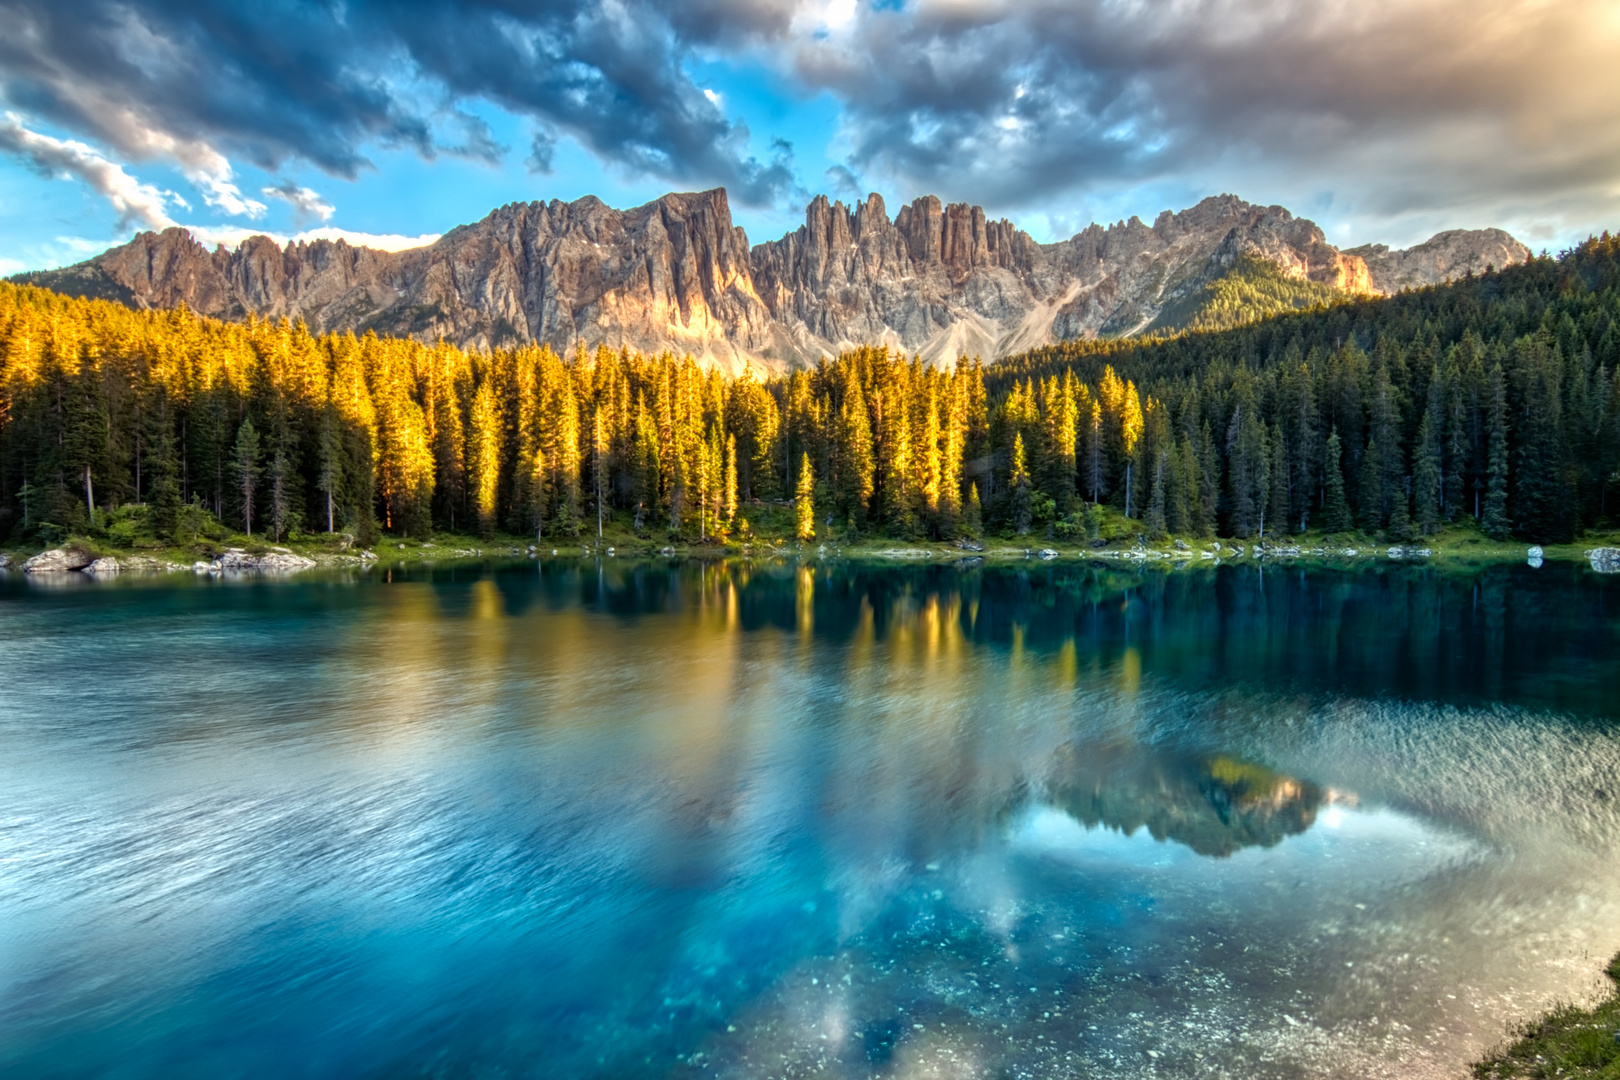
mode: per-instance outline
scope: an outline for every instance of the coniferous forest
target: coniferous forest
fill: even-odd
[[[795,500],[798,538],[877,536],[950,540],[967,534],[1095,536],[1099,504],[1138,522],[1142,535],[1253,538],[1320,530],[1413,539],[1471,520],[1492,537],[1559,543],[1620,520],[1620,240],[1603,235],[1564,255],[1386,299],[1339,302],[1231,328],[1155,340],[1074,341],[987,364],[966,360],[945,372],[878,348],[864,348],[787,376],[726,378],[689,360],[600,350],[562,358],[543,346],[481,354],[372,336],[312,336],[300,323],[223,323],[180,311],[142,312],[15,285],[0,285],[0,540],[51,541],[95,526],[119,507],[142,503],[157,535],[184,542],[213,518],[258,537],[344,531],[369,544],[381,530],[416,538],[437,530],[577,537],[604,511],[632,521],[643,535],[718,539],[748,534],[751,506]]]

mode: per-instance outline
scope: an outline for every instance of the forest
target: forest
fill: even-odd
[[[783,376],[727,378],[688,359],[600,349],[561,356],[542,346],[482,353],[375,336],[313,335],[300,322],[220,322],[180,310],[147,312],[0,282],[0,539],[15,545],[107,530],[121,508],[141,506],[144,528],[178,544],[193,540],[213,522],[270,539],[343,532],[368,545],[382,532],[421,538],[438,531],[574,539],[611,514],[643,535],[692,541],[749,538],[765,506],[791,504],[798,540],[1097,534],[1100,506],[1137,523],[1142,536],[1262,538],[1347,531],[1405,541],[1471,521],[1491,537],[1562,543],[1620,518],[1620,240],[1604,234],[1563,255],[1384,299],[1323,299],[1305,311],[1163,338],[1067,342],[987,364],[965,358],[947,371],[881,348],[861,348]]]

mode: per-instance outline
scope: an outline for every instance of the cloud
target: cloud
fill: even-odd
[[[77,177],[107,200],[118,214],[120,226],[138,225],[161,230],[174,224],[164,208],[168,196],[153,186],[141,183],[120,165],[109,160],[84,143],[59,139],[27,129],[15,113],[7,112],[0,119],[0,150],[21,159],[43,175]]]
[[[726,114],[727,99],[698,85],[691,71],[730,63],[777,72],[780,94],[831,98],[840,113],[835,142],[849,175],[828,175],[835,187],[858,180],[1064,218],[1130,190],[1206,193],[1222,189],[1308,202],[1329,187],[1340,194],[1334,213],[1366,220],[1473,217],[1574,220],[1620,211],[1620,71],[1610,61],[1620,43],[1620,15],[1611,0],[914,0],[902,3],[841,0],[360,0],[305,3],[234,0],[0,0],[0,93],[11,105],[131,160],[175,160],[211,207],[254,218],[264,207],[237,191],[227,158],[274,170],[297,160],[349,179],[382,147],[499,161],[509,153],[479,114],[489,106],[529,122],[528,168],[550,171],[559,139],[570,138],[623,175],[681,185],[725,184],[739,206],[777,206],[799,194],[791,152],[754,150],[750,130]]]
[[[847,197],[851,199],[861,199],[865,190],[862,181],[851,169],[843,165],[835,165],[825,170],[824,175],[833,195],[837,197]]]
[[[287,202],[293,209],[295,221],[300,225],[314,220],[324,222],[330,220],[336,210],[333,206],[325,202],[318,193],[309,188],[296,185],[293,181],[288,180],[277,186],[262,188],[262,194]]]
[[[426,246],[438,240],[441,234],[425,234],[413,237],[394,234],[373,234],[331,227],[323,227],[306,230],[290,235],[232,226],[185,226],[199,243],[210,246],[223,246],[232,250],[251,237],[266,236],[281,246],[291,243],[321,240],[344,241],[353,246],[362,246],[390,252]]]
[[[777,0],[681,0],[673,5],[646,0],[474,0],[406,5],[393,0],[305,4],[207,0],[0,0],[0,92],[13,104],[137,160],[160,154],[187,161],[207,201],[231,213],[255,214],[254,203],[230,187],[230,174],[207,165],[208,152],[242,157],[268,170],[299,159],[344,178],[368,166],[368,147],[406,146],[429,158],[443,151],[494,161],[507,151],[460,102],[483,101],[575,139],[605,162],[631,174],[682,183],[725,184],[743,204],[765,205],[792,188],[773,159],[762,162],[749,152],[747,130],[729,119],[685,71],[697,50],[746,47],[786,32],[794,8]]]
[[[553,164],[557,143],[556,133],[546,128],[540,128],[534,132],[531,141],[531,152],[524,162],[530,172],[548,175],[553,171]]]
[[[809,90],[832,92],[844,105],[842,133],[853,169],[883,175],[901,186],[1006,206],[1034,206],[1142,183],[1291,185],[1350,191],[1364,213],[1390,215],[1488,205],[1500,210],[1534,201],[1614,202],[1613,178],[1620,169],[1620,77],[1610,59],[1620,41],[1620,18],[1608,0],[1565,0],[1557,4],[1507,0],[1177,0],[1173,3],[1086,0],[919,0],[896,10],[861,9],[838,33],[802,34],[783,46],[778,61]]]

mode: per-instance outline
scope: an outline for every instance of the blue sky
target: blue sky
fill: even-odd
[[[211,244],[262,232],[285,239],[319,230],[395,248],[475,220],[505,202],[596,197],[625,208],[673,191],[727,186],[735,219],[756,243],[797,227],[809,196],[882,193],[891,210],[922,194],[981,204],[1046,241],[1135,214],[1145,218],[1226,191],[1314,218],[1335,244],[1412,244],[1444,228],[1501,225],[1535,247],[1557,249],[1620,221],[1620,85],[1609,58],[1620,39],[1616,6],[1584,0],[1531,4],[1508,0],[888,0],[611,0],[346,0],[0,0],[0,273],[57,266],[84,259],[144,229],[180,223]]]

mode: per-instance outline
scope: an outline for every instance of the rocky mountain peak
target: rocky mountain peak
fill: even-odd
[[[924,196],[902,206],[893,220],[875,192],[852,206],[817,195],[806,208],[804,224],[783,238],[754,245],[733,221],[725,189],[666,195],[642,206],[617,211],[597,198],[510,203],[422,248],[390,253],[324,240],[282,246],[262,235],[210,253],[181,228],[144,234],[85,263],[20,279],[142,307],[187,306],[219,317],[301,317],[316,331],[380,331],[481,349],[539,341],[565,352],[578,343],[684,353],[733,369],[755,364],[778,369],[859,344],[887,344],[940,363],[975,354],[989,358],[1067,338],[1138,333],[1248,256],[1268,261],[1286,276],[1354,293],[1386,293],[1525,260],[1529,250],[1501,230],[1448,231],[1404,252],[1377,245],[1341,251],[1310,220],[1222,193],[1181,211],[1087,227],[1067,240],[1041,245],[1007,219],[991,219],[981,207]]]

